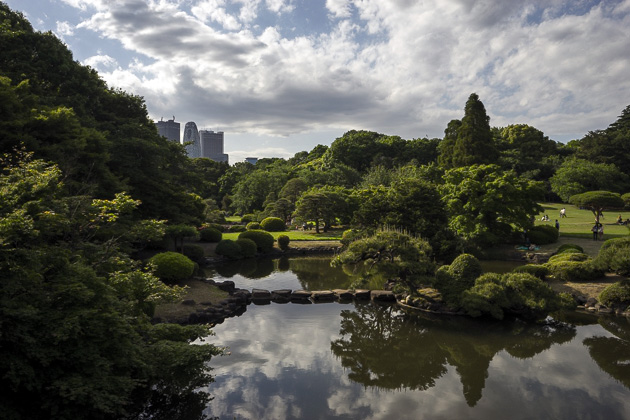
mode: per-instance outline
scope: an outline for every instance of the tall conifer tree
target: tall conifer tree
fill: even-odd
[[[452,166],[457,167],[469,166],[476,164],[485,164],[494,162],[498,157],[498,153],[493,141],[489,123],[490,118],[487,116],[485,108],[479,97],[476,93],[472,93],[469,98],[465,106],[465,114],[459,127],[457,133],[457,139],[453,147]]]

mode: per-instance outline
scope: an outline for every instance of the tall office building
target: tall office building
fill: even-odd
[[[219,162],[228,162],[228,155],[224,153],[224,132],[221,131],[217,132],[206,130],[199,131],[201,146],[201,156]]]
[[[174,121],[175,117],[173,119],[166,121],[160,120],[155,123],[157,127],[159,135],[166,137],[169,140],[180,143],[180,123]]]
[[[199,134],[196,124],[193,122],[189,122],[185,125],[183,142],[185,143],[190,142],[191,144],[186,145],[186,150],[188,157],[192,158],[196,158],[201,157],[201,146]]]

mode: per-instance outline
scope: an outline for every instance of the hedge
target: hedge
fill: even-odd
[[[517,267],[512,271],[515,273],[525,273],[530,274],[544,281],[549,273],[549,269],[546,266],[538,264],[528,264],[521,266]]]
[[[625,281],[617,282],[613,284],[608,286],[600,293],[599,297],[599,301],[603,304],[609,307],[619,305],[630,305],[630,281]]]
[[[549,270],[550,274],[554,276],[554,278],[561,281],[584,282],[593,281],[603,276],[604,272],[596,267],[590,259],[586,261],[562,261],[545,263],[545,265]]]
[[[199,263],[203,262],[205,254],[203,247],[193,244],[186,244],[183,248],[182,253],[193,261]]]
[[[279,248],[284,251],[289,247],[290,240],[289,236],[285,235],[279,235],[277,240]]]
[[[257,221],[253,221],[246,224],[246,230],[260,230],[261,228],[260,223],[256,222]]]
[[[257,247],[256,243],[252,240],[247,238],[239,238],[234,242],[239,246],[240,250],[240,255],[245,258],[251,258],[255,256],[257,252]]]
[[[195,267],[195,263],[186,256],[176,252],[165,252],[154,255],[149,261],[155,266],[155,275],[162,280],[169,282],[177,282],[188,278],[193,275]]]
[[[572,252],[576,251],[584,254],[584,250],[581,246],[573,244],[563,244],[557,249],[556,253],[559,254],[565,252]]]
[[[286,226],[285,222],[281,218],[275,217],[267,217],[260,222],[260,227],[266,231],[271,232],[280,232],[286,230]]]
[[[221,241],[222,237],[222,233],[218,230],[214,228],[210,227],[206,227],[199,232],[200,234],[200,241],[205,242],[213,243],[217,243]]]
[[[241,249],[238,244],[234,241],[229,239],[222,239],[217,245],[215,249],[215,254],[223,256],[232,259],[237,259],[241,257]]]
[[[238,239],[245,238],[253,240],[257,244],[258,251],[263,252],[269,252],[273,249],[274,241],[275,241],[272,235],[266,231],[260,230],[249,230],[239,234]]]

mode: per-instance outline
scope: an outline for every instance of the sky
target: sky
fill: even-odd
[[[630,102],[630,0],[194,0],[3,0],[13,9],[23,12],[36,30],[53,32],[70,48],[76,60],[97,70],[108,85],[144,97],[150,117],[155,120],[176,118],[183,130],[185,123],[193,120],[199,128],[225,132],[225,150],[233,164],[247,157],[289,157],[320,144],[329,145],[348,130],[368,130],[409,139],[442,137],[449,120],[462,118],[465,102],[471,93],[477,93],[484,104],[492,126],[527,123],[544,132],[549,138],[563,142],[583,137],[588,131],[607,128]]]

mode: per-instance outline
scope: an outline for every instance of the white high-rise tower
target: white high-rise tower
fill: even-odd
[[[191,144],[186,145],[186,150],[188,157],[192,158],[196,158],[201,157],[201,146],[199,134],[196,124],[193,122],[189,122],[185,125],[183,142],[185,143],[190,142]]]

